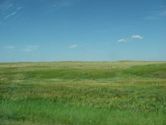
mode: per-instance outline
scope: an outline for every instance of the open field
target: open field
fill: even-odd
[[[128,62],[122,61],[120,62],[61,62],[39,63],[0,63],[0,125],[166,125],[166,62]]]

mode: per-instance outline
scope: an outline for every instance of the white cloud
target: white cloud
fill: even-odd
[[[118,42],[121,43],[126,43],[128,41],[126,39],[122,38],[123,39],[119,39]]]
[[[127,43],[134,40],[142,40],[143,38],[143,36],[137,34],[135,35],[131,35],[130,37],[122,38],[118,40],[118,43]]]
[[[26,52],[31,52],[35,51],[39,49],[39,46],[37,45],[29,45],[27,46],[22,50]]]
[[[133,39],[137,39],[142,40],[144,38],[140,35],[132,35],[131,38]]]
[[[73,44],[68,47],[71,49],[73,49],[78,47],[78,45],[77,44]]]

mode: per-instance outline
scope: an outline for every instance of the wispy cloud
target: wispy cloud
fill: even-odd
[[[4,46],[5,49],[11,50],[16,48],[16,47],[12,45],[7,45],[9,46]]]
[[[54,8],[59,8],[70,7],[74,5],[75,4],[81,0],[56,0],[58,1],[54,1],[51,6]]]
[[[12,12],[4,17],[4,20],[6,20],[11,17],[17,14],[17,11],[13,11],[15,12]]]
[[[1,23],[2,23],[11,18],[12,17],[13,17],[18,14],[18,13],[23,7],[20,6],[12,1],[7,0],[5,1],[0,4],[0,9],[1,19]]]
[[[67,0],[63,0],[59,1],[56,5],[56,6],[63,7],[68,7],[72,5],[73,3],[73,1],[69,0],[71,1]]]
[[[164,8],[160,10],[157,10],[149,12],[150,14],[144,17],[145,20],[154,20],[165,19],[166,17],[166,8]]]
[[[68,47],[71,49],[73,49],[78,47],[78,45],[77,44],[73,44]]]
[[[0,3],[0,10],[1,12],[6,11],[12,8],[13,7],[13,3],[9,2],[11,1],[5,0],[7,1],[2,1],[4,2]]]
[[[143,18],[146,20],[155,20],[159,19],[159,17],[154,15],[149,15]]]
[[[160,12],[159,15],[163,17],[166,17],[166,10],[164,10]]]
[[[134,34],[136,35],[132,35],[128,37],[119,39],[117,42],[120,43],[127,43],[134,40],[142,40],[143,38],[144,37],[138,34]]]
[[[39,47],[38,45],[29,45],[21,47],[19,46],[9,45],[7,45],[3,47],[4,49],[9,50],[15,50],[19,51],[30,52],[36,51],[40,48]]]
[[[57,7],[57,4],[53,4],[52,7],[55,8]]]
[[[25,52],[31,52],[35,51],[39,49],[39,46],[37,45],[30,45],[26,46],[23,50]]]
[[[4,17],[4,20],[6,20],[11,17],[16,15],[22,8],[21,6],[19,7],[18,7],[10,13]]]

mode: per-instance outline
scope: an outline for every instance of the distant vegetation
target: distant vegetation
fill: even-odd
[[[166,125],[166,62],[146,62],[122,61],[120,62],[67,62],[33,63],[0,63],[0,125]]]

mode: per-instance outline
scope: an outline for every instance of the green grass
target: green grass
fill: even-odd
[[[120,62],[63,62],[41,63],[0,63],[0,125],[165,125],[166,123],[166,62],[146,62],[122,61]]]

